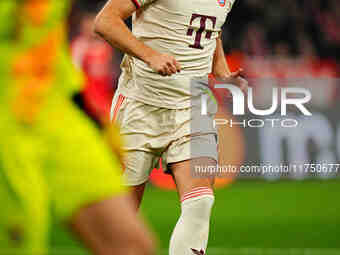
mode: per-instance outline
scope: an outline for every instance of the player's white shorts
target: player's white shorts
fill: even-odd
[[[124,175],[127,185],[131,186],[141,184],[147,181],[151,171],[158,163],[161,157],[165,166],[170,163],[178,162],[194,158],[203,157],[208,157],[217,160],[217,131],[214,127],[212,121],[217,110],[217,106],[209,107],[216,104],[208,104],[209,112],[202,120],[200,113],[194,114],[200,108],[194,106],[183,109],[170,109],[149,105],[131,98],[127,97],[117,91],[113,101],[111,112],[111,118],[120,125],[125,145]],[[196,122],[194,116],[200,116]]]

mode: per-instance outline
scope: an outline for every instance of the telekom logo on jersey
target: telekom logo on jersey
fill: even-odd
[[[207,32],[205,34],[205,38],[207,39],[211,39],[212,33],[216,26],[216,24],[217,18],[214,16],[210,16],[193,13],[191,17],[190,22],[190,26],[192,26],[193,22],[197,22],[199,19],[200,25],[199,29],[195,31],[193,27],[189,28],[187,32],[187,36],[193,36],[194,32],[195,32],[194,44],[190,45],[189,46],[189,47],[199,49],[203,49],[201,42],[203,32]],[[218,8],[224,8],[224,10],[228,13],[229,13],[235,0],[217,0],[217,4],[221,7]],[[211,24],[211,27],[209,27],[209,24]]]
[[[203,32],[205,31],[205,38],[207,39],[211,39],[212,33],[212,31],[208,30],[206,31],[206,25],[207,25],[208,21],[212,24],[211,30],[212,29],[214,29],[216,25],[216,17],[212,16],[208,16],[199,14],[192,14],[190,22],[190,26],[192,26],[193,22],[198,19],[200,20],[200,27],[196,32],[195,30],[195,35],[194,44],[190,45],[189,46],[189,47],[199,49],[203,49],[203,47],[201,45],[201,40]],[[193,36],[194,32],[194,30],[193,28],[189,28],[187,32],[188,37],[189,36]]]

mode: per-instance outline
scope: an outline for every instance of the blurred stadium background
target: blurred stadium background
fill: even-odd
[[[340,2],[336,0],[237,0],[225,26],[223,39],[229,65],[234,70],[242,66],[245,70],[245,76],[256,81],[252,84],[259,104],[265,101],[265,91],[272,87],[273,83],[280,86],[286,80],[297,78],[305,79],[304,86],[312,91],[313,99],[310,105],[313,110],[313,115],[305,127],[283,134],[278,141],[272,142],[273,135],[266,129],[245,129],[238,127],[224,129],[227,139],[222,141],[227,148],[225,152],[230,163],[235,165],[258,164],[262,162],[279,163],[296,163],[294,156],[297,151],[306,157],[298,159],[299,163],[313,163],[326,162],[336,164],[340,163],[340,120],[338,111],[340,94],[338,77],[340,60]],[[216,195],[216,206],[214,210],[208,254],[340,254],[340,183],[338,171],[326,174],[307,172],[302,174],[285,176],[260,174],[253,176],[245,174],[219,180]],[[74,100],[99,126],[108,121],[111,99],[117,85],[120,70],[119,65],[122,54],[93,36],[92,27],[93,18],[103,2],[94,0],[79,0],[74,3],[69,19],[69,40],[70,52],[76,66],[82,69],[87,78],[82,92],[74,96]],[[166,254],[171,232],[179,214],[178,198],[171,179],[155,169],[142,206],[142,212],[160,239],[160,254]],[[51,241],[54,247],[58,247],[55,253],[69,254],[73,253],[86,254],[76,240],[72,239],[64,227],[55,225]],[[303,137],[303,140],[290,141],[297,137]]]

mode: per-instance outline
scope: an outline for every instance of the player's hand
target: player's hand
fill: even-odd
[[[170,76],[175,73],[180,72],[181,68],[180,64],[177,62],[175,58],[169,55],[158,53],[160,54],[155,54],[150,57],[147,62],[150,67],[156,72],[164,76]]]
[[[233,84],[237,86],[246,94],[247,94],[248,90],[248,81],[242,77],[242,75],[243,69],[240,69],[235,72],[234,72],[229,75],[224,77],[219,77],[224,81]]]

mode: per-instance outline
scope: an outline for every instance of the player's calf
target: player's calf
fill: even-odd
[[[176,181],[177,188],[181,199],[181,215],[173,232],[170,242],[169,255],[193,255],[195,254],[204,255],[207,247],[209,231],[211,210],[214,203],[214,196],[212,187],[213,179],[209,177],[199,178],[193,175],[192,168],[198,164],[203,166],[216,164],[215,159],[202,157],[181,162],[171,164],[172,173]]]
[[[211,211],[214,201],[214,197],[212,189],[207,187],[198,187],[182,196],[181,201],[181,215],[173,232],[170,242],[170,248],[169,255],[176,255],[180,254],[182,255],[205,254],[207,246],[209,232],[210,218]]]

